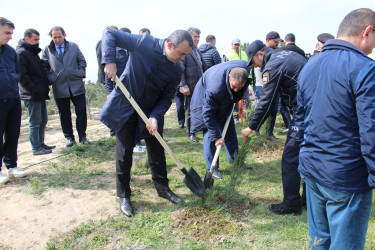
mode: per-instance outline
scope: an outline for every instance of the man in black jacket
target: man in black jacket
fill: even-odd
[[[20,67],[20,78],[19,85],[21,100],[22,98],[24,104],[27,108],[29,116],[29,138],[31,143],[33,155],[40,155],[52,153],[51,149],[55,148],[55,146],[49,146],[44,143],[45,130],[48,118],[47,115],[46,102],[49,98],[49,88],[47,76],[45,74],[38,54],[41,50],[39,47],[39,42],[40,36],[39,32],[34,29],[27,29],[24,34],[24,38],[19,41],[16,52],[17,51]]]
[[[254,114],[249,122],[249,127],[242,130],[242,139],[246,142],[247,138],[254,130],[258,132],[260,128],[270,114],[273,106],[278,100],[279,92],[282,103],[294,111],[296,107],[297,81],[300,72],[307,60],[297,53],[291,51],[279,50],[274,52],[259,40],[256,40],[245,49],[249,59],[248,66],[261,67],[263,84],[263,92]],[[293,120],[288,133],[282,158],[282,177],[284,196],[283,202],[276,204],[271,204],[269,207],[270,211],[276,214],[301,214],[301,208],[305,199],[305,191],[300,197],[300,176],[297,170],[298,166],[299,148],[295,140],[298,130]]]
[[[291,33],[288,33],[285,37],[285,45],[280,48],[280,49],[284,50],[293,51],[299,54],[304,57],[305,57],[305,52],[295,44],[295,35]]]

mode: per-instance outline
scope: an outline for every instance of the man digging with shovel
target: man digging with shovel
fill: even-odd
[[[153,181],[159,196],[176,204],[182,202],[181,198],[176,195],[169,189],[167,175],[165,155],[164,149],[157,139],[153,136],[157,129],[162,136],[164,120],[164,115],[170,107],[175,90],[181,79],[183,67],[181,62],[194,46],[191,36],[187,31],[181,30],[174,31],[167,39],[158,39],[148,34],[138,35],[108,29],[103,32],[102,47],[102,62],[105,66],[105,72],[112,81],[116,81],[116,68],[115,59],[117,46],[129,50],[129,59],[120,80],[132,96],[127,98],[134,98],[153,126],[146,126],[137,113],[118,86],[110,94],[99,115],[99,119],[111,129],[115,130],[116,138],[116,173],[117,195],[120,199],[120,211],[130,218],[133,214],[133,210],[130,200],[131,193],[130,184],[130,172],[132,164],[132,156],[136,134],[145,139]]]
[[[238,142],[234,122],[232,115],[233,105],[242,99],[243,95],[249,84],[248,76],[251,68],[246,66],[248,62],[238,60],[222,63],[214,66],[205,72],[197,84],[192,98],[191,107],[191,131],[194,133],[199,131],[203,131],[203,137],[204,157],[206,161],[206,169],[205,186],[209,188],[213,179],[223,179],[218,169],[219,165],[214,158],[215,152],[220,150],[221,146],[225,146],[228,162],[232,162],[233,159],[238,150]],[[224,127],[228,127],[226,135],[223,134]],[[243,165],[248,169],[252,169],[252,167],[244,163]],[[228,119],[227,125],[225,125]],[[211,164],[213,167],[211,170]]]

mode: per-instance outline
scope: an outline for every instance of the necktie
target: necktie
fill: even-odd
[[[61,46],[58,46],[58,54],[61,59],[63,59],[63,55],[62,48]]]

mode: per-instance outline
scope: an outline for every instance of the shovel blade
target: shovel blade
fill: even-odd
[[[206,173],[204,179],[204,183],[205,189],[209,189],[213,187],[214,181],[214,177],[213,179],[212,172],[210,171],[206,171]]]
[[[184,182],[186,185],[193,193],[199,197],[204,197],[205,191],[204,183],[202,181],[198,173],[191,167],[190,167],[188,171],[184,168],[180,170],[185,174]]]

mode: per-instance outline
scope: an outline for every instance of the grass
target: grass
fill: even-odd
[[[145,167],[133,166],[131,183],[133,191],[132,201],[136,214],[130,219],[124,216],[114,216],[102,221],[89,221],[64,234],[55,235],[47,244],[46,249],[221,249],[307,249],[309,240],[307,228],[307,215],[305,210],[301,216],[280,216],[272,214],[267,208],[270,203],[282,202],[281,161],[283,143],[279,144],[266,140],[264,127],[261,131],[261,137],[252,136],[250,142],[244,144],[240,138],[241,124],[237,124],[237,129],[240,148],[238,156],[233,164],[227,163],[224,149],[220,154],[220,167],[223,172],[223,180],[215,182],[213,188],[208,191],[205,199],[198,198],[191,193],[182,182],[184,176],[173,161],[171,157],[167,156],[169,186],[185,200],[184,204],[173,205],[157,197],[151,179],[143,177],[151,171]],[[37,176],[30,185],[33,192],[40,195],[44,190],[69,187],[75,189],[106,189],[111,191],[115,188],[114,175],[114,139],[110,138],[88,145],[78,145],[69,150],[69,154],[62,157],[60,162],[48,165],[46,174]],[[199,143],[190,143],[184,130],[179,129],[175,113],[171,113],[165,120],[164,138],[185,167],[193,167],[203,179],[205,172],[205,162],[203,156],[202,134],[198,133]],[[368,231],[366,249],[375,249],[375,213],[373,210]],[[285,142],[286,136],[277,132],[283,129],[282,120],[278,116],[275,129],[275,135]],[[247,170],[239,166],[243,160],[254,167],[254,170]]]

